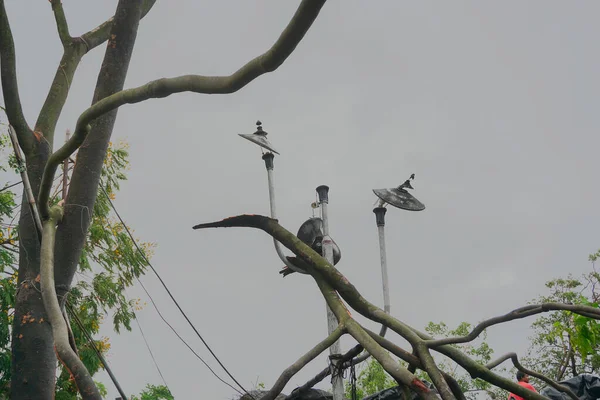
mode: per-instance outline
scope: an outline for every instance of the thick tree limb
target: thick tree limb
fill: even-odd
[[[339,325],[337,329],[333,331],[330,335],[301,357],[294,363],[284,370],[271,389],[266,394],[261,397],[261,400],[273,400],[280,394],[289,380],[307,364],[328,348],[340,338],[345,333],[345,329],[343,325]]]
[[[503,362],[508,359],[510,359],[515,367],[520,371],[528,375],[539,379],[551,386],[555,389],[561,392],[565,393],[574,400],[579,400],[578,396],[567,387],[560,384],[542,374],[536,372],[528,369],[523,366],[519,363],[518,357],[516,353],[512,352],[513,353],[508,353],[489,363],[485,365],[490,370],[501,364]]]
[[[132,104],[153,98],[163,98],[175,93],[186,92],[193,92],[207,94],[223,94],[236,92],[261,75],[276,70],[291,54],[311,26],[326,0],[303,0],[292,19],[279,38],[268,51],[250,61],[230,76],[213,76],[187,75],[174,78],[165,78],[153,81],[137,88],[124,90],[113,94],[99,101],[82,113],[77,122],[73,137],[50,157],[45,170],[40,190],[39,199],[41,206],[41,213],[44,218],[48,211],[47,201],[49,197],[52,181],[58,165],[77,150],[84,141],[91,128],[90,123],[97,118],[110,112],[125,104]]]
[[[51,0],[51,4],[54,14],[58,32],[63,47],[67,47],[71,43],[72,39],[70,35],[68,25],[62,4],[61,0]]]
[[[19,93],[17,80],[15,48],[11,30],[4,3],[4,0],[0,0],[0,75],[6,112],[9,122],[15,129],[17,133],[19,144],[27,155],[31,150],[33,145],[33,135],[25,119],[22,108]]]
[[[263,230],[293,252],[297,256],[312,267],[327,280],[327,281],[351,307],[366,317],[376,322],[384,324],[406,339],[414,346],[424,340],[431,340],[431,337],[411,327],[391,316],[365,299],[347,279],[333,266],[328,263],[308,246],[302,242],[294,235],[278,224],[276,220],[257,215],[242,215],[225,219],[221,221],[196,225],[194,229],[225,227],[249,227]],[[467,371],[474,378],[481,378],[499,387],[512,392],[528,400],[544,400],[544,397],[492,372],[457,349],[449,345],[436,347],[435,350],[451,358]]]
[[[47,315],[48,321],[51,325],[54,338],[55,348],[59,358],[64,364],[73,377],[78,389],[84,400],[103,400],[91,376],[80,359],[70,346],[67,327],[56,294],[54,278],[54,252],[56,229],[57,223],[62,219],[63,213],[62,207],[55,206],[50,211],[48,219],[44,221],[41,254],[41,286],[42,296]]]
[[[516,309],[504,315],[488,319],[478,324],[468,335],[427,341],[426,344],[431,348],[442,345],[449,344],[455,344],[469,342],[475,339],[487,328],[497,324],[527,317],[541,313],[560,310],[568,311],[594,319],[600,319],[600,309],[588,306],[558,303],[545,303],[537,305],[530,305]]]

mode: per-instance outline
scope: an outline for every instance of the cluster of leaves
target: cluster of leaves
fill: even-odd
[[[173,396],[167,387],[163,385],[159,385],[157,386],[148,384],[145,390],[141,392],[139,396],[133,396],[129,399],[134,400],[174,400]]]
[[[78,320],[90,335],[96,336],[104,319],[111,313],[114,328],[118,333],[123,328],[131,331],[131,322],[142,305],[139,300],[128,300],[124,290],[133,284],[134,279],[144,274],[154,246],[149,243],[134,243],[118,219],[113,216],[109,198],[113,200],[120,187],[119,183],[126,179],[125,171],[129,168],[127,145],[123,143],[115,146],[110,143],[102,170],[100,191],[91,216],[91,224],[76,278],[77,282],[71,290],[67,299],[68,308],[76,315],[71,314],[71,326],[80,357],[88,370],[93,375],[100,370],[101,365],[93,346],[105,354],[110,350],[110,342],[106,337],[95,340],[91,344],[79,325]],[[10,334],[15,298],[17,275],[18,227],[14,224],[18,219],[18,210],[15,191],[8,189],[0,192],[0,277],[0,397],[8,394],[8,384],[10,380]],[[56,398],[62,400],[73,400],[77,398],[77,389],[68,371],[61,367],[56,385]],[[0,168],[6,173],[10,167],[10,153],[5,150],[11,145],[5,136],[0,136]],[[173,397],[164,397],[169,389],[161,386],[150,386],[141,395],[140,399],[169,399]],[[60,200],[62,179],[58,179],[51,202],[55,203]],[[106,388],[98,382],[101,393],[106,394]],[[137,246],[145,253],[140,255]]]
[[[387,373],[379,362],[373,358],[370,358],[364,365],[355,367],[359,369],[359,373],[356,377],[356,381],[353,389],[352,379],[350,379],[346,382],[345,389],[345,397],[349,399],[355,398],[353,392],[355,390],[356,399],[362,399],[368,396],[397,385],[396,381]]]
[[[539,317],[532,325],[534,333],[530,338],[531,346],[524,363],[534,369],[557,381],[563,380],[584,373],[597,373],[600,366],[600,324],[597,320],[574,314],[567,311],[557,311]],[[546,287],[552,292],[548,295],[539,297],[535,302],[559,302],[597,307],[600,293],[598,289],[600,277],[593,267],[593,272],[586,274],[580,279],[576,279],[571,276],[565,279],[555,279],[546,283]],[[597,259],[598,253],[589,256],[592,263]],[[544,385],[539,381],[540,386]]]

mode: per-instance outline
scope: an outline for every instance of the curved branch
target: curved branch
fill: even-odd
[[[487,328],[497,324],[527,317],[541,313],[560,310],[569,311],[584,316],[595,319],[600,319],[600,309],[584,305],[580,305],[557,303],[545,303],[537,305],[530,305],[516,309],[504,315],[491,318],[480,323],[467,335],[463,336],[446,338],[426,341],[427,346],[431,348],[442,345],[451,344],[455,344],[469,342],[475,339]]]
[[[64,47],[68,46],[71,43],[72,39],[70,35],[68,25],[62,4],[61,0],[51,0],[51,4],[54,14],[58,32],[60,40]]]
[[[274,45],[266,52],[250,61],[232,75],[211,77],[196,75],[189,75],[172,78],[165,78],[153,81],[137,88],[120,91],[102,99],[94,104],[81,114],[77,122],[73,136],[67,143],[51,155],[45,168],[39,194],[39,200],[42,217],[45,218],[48,212],[48,201],[53,180],[56,170],[61,163],[81,146],[91,128],[90,123],[99,117],[125,104],[132,104],[153,98],[163,98],[175,93],[190,92],[209,94],[223,94],[236,92],[261,75],[276,70],[290,55],[304,36],[318,15],[326,0],[303,0],[290,22]]]
[[[261,397],[261,400],[273,400],[280,394],[289,380],[307,364],[328,348],[340,338],[345,333],[345,329],[343,325],[339,325],[337,329],[333,331],[330,335],[301,357],[294,363],[284,370],[271,389],[266,394]]]
[[[4,4],[4,0],[0,0],[0,74],[3,96],[6,109],[6,113],[10,124],[14,127],[17,133],[19,144],[27,156],[33,148],[33,134],[27,123],[23,113],[19,94],[16,69],[16,60],[14,43],[12,33]]]
[[[541,380],[551,386],[555,389],[561,392],[565,393],[574,400],[579,400],[578,396],[567,387],[560,384],[542,374],[528,369],[522,366],[519,361],[516,353],[512,352],[513,353],[508,353],[500,357],[496,360],[489,363],[485,366],[489,369],[492,369],[499,365],[508,359],[510,359],[515,367],[520,371],[528,375],[536,378]]]
[[[79,392],[84,400],[101,400],[102,398],[91,376],[80,359],[70,346],[67,327],[57,297],[54,279],[54,248],[57,223],[62,219],[63,211],[62,207],[55,206],[50,210],[49,217],[44,223],[40,259],[41,288],[43,301],[48,320],[52,328],[55,346],[58,357],[74,378]]]

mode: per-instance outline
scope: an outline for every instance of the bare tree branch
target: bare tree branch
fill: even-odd
[[[41,266],[40,275],[42,296],[48,319],[52,329],[56,351],[59,358],[74,378],[79,392],[84,400],[103,400],[91,376],[80,359],[70,346],[67,325],[64,319],[56,294],[54,278],[54,248],[57,223],[62,219],[63,213],[62,207],[55,206],[50,211],[48,219],[44,221],[41,254]]]
[[[561,392],[565,393],[574,400],[579,400],[578,396],[567,387],[560,384],[542,374],[536,372],[528,369],[521,365],[519,361],[516,353],[512,352],[513,353],[508,353],[489,363],[485,365],[490,370],[494,368],[502,363],[508,359],[510,359],[515,367],[520,371],[528,375],[536,378],[541,380],[551,386],[555,389]]]
[[[276,398],[278,394],[280,394],[289,380],[307,364],[328,348],[340,338],[346,331],[342,324],[336,329],[330,335],[301,357],[294,363],[284,370],[271,389],[266,394],[261,397],[261,400],[272,400]]]
[[[497,324],[527,317],[541,313],[560,310],[568,311],[594,319],[600,319],[600,309],[588,306],[558,303],[544,303],[537,305],[530,305],[516,309],[504,315],[488,319],[480,323],[466,336],[453,337],[427,341],[426,344],[431,348],[442,345],[449,344],[453,344],[469,342],[475,339],[487,328]]]
[[[27,156],[33,147],[33,134],[27,123],[23,113],[19,94],[16,69],[16,60],[14,43],[12,33],[4,4],[4,0],[0,0],[0,75],[6,112],[9,122],[15,129],[17,133],[19,144]]]
[[[97,118],[125,104],[134,104],[152,98],[163,98],[175,93],[186,92],[193,92],[207,94],[223,94],[236,92],[261,75],[276,70],[291,54],[311,26],[326,0],[303,0],[292,19],[279,38],[268,51],[250,61],[232,75],[228,76],[213,76],[187,75],[174,78],[164,78],[150,82],[140,87],[121,91],[102,99],[83,112],[79,118],[72,138],[62,147],[50,156],[43,177],[39,195],[42,216],[47,215],[48,209],[47,203],[51,187],[51,183],[58,165],[77,150],[82,144],[91,128],[89,124]]]
[[[62,4],[61,0],[51,0],[51,4],[54,14],[58,32],[60,40],[64,47],[68,46],[71,43],[72,39],[70,35],[68,25]]]

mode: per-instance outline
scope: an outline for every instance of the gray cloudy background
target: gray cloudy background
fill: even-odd
[[[235,229],[192,231],[192,225],[242,213],[268,214],[267,182],[260,150],[236,135],[253,132],[255,120],[261,119],[272,143],[282,154],[275,158],[279,217],[283,225],[294,232],[310,214],[316,185],[330,185],[331,233],[344,252],[339,268],[372,302],[382,303],[377,237],[372,209],[375,199],[371,189],[395,186],[415,172],[414,194],[428,206],[424,212],[412,213],[391,209],[387,216],[387,242],[393,315],[420,329],[429,321],[475,322],[510,310],[543,293],[545,280],[589,271],[588,254],[600,248],[598,229],[600,220],[598,179],[600,60],[599,2],[592,1],[413,2],[330,0],[296,51],[276,72],[263,76],[233,96],[182,94],[121,108],[112,141],[123,139],[130,143],[132,168],[115,204],[138,238],[159,244],[152,262],[210,345],[247,389],[258,381],[270,388],[281,371],[326,335],[325,306],[316,286],[308,276],[279,277],[280,263],[268,236],[258,231]],[[271,46],[288,22],[299,1],[214,1],[159,1],[141,24],[126,87],[133,87],[154,79],[192,73],[226,75]],[[62,53],[48,1],[11,1],[6,2],[15,38],[21,95],[27,118],[33,125]],[[149,303],[138,317],[170,388],[177,399],[229,399],[233,395],[168,331],[138,286],[128,293]],[[126,392],[138,393],[146,383],[162,383],[135,324],[132,332],[116,335],[107,323],[102,333],[111,337],[109,361]],[[57,131],[72,129],[79,114],[89,105],[105,46],[83,58]],[[79,35],[112,15],[117,1],[63,1],[72,35]],[[213,367],[218,367],[168,299],[152,273],[142,279],[168,319]],[[490,329],[489,340],[497,354],[514,350],[524,355],[532,319]],[[292,379],[286,393],[325,367],[324,355]],[[106,375],[102,376],[113,399],[117,395]],[[344,349],[354,343],[345,338]]]

